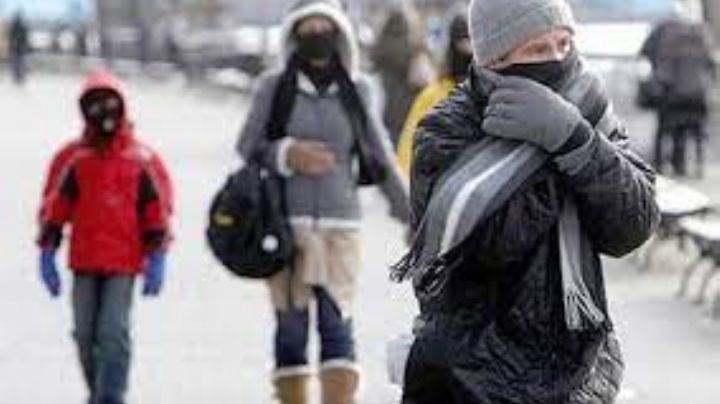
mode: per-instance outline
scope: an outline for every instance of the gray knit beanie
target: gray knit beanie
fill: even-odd
[[[469,23],[475,61],[479,66],[486,66],[496,61],[535,36],[557,28],[566,28],[575,31],[575,22],[570,7],[566,0],[472,0],[469,9]]]

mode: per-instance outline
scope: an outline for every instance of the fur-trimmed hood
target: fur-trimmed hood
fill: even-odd
[[[360,58],[356,35],[353,26],[340,1],[338,0],[298,0],[290,9],[283,21],[282,38],[282,60],[286,63],[295,51],[297,46],[293,31],[297,24],[302,20],[311,16],[323,16],[328,18],[336,24],[340,33],[340,54],[342,62],[347,70],[354,77],[359,73]]]

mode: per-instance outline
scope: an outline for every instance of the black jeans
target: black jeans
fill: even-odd
[[[688,149],[688,142],[694,142],[695,150],[693,150],[696,164],[695,173],[697,177],[702,177],[704,169],[705,143],[707,137],[705,129],[706,123],[706,117],[703,111],[665,109],[658,112],[658,125],[655,142],[654,161],[656,170],[660,173],[664,173],[665,164],[670,163],[674,175],[683,176],[688,175],[687,159]],[[667,153],[668,143],[671,148],[670,158],[668,159]]]

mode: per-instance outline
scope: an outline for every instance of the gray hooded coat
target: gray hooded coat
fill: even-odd
[[[350,120],[343,108],[337,85],[333,84],[326,93],[320,94],[307,77],[299,73],[297,98],[287,123],[285,138],[268,145],[265,136],[266,123],[271,113],[274,94],[283,71],[297,47],[293,32],[294,28],[299,21],[310,16],[320,15],[331,19],[340,31],[340,55],[342,63],[352,79],[367,111],[368,118],[367,129],[383,146],[382,160],[388,173],[385,180],[379,186],[390,202],[392,216],[404,222],[409,219],[409,206],[407,185],[403,181],[396,166],[388,136],[374,107],[377,103],[373,101],[370,82],[359,74],[359,53],[351,24],[338,2],[333,0],[308,0],[299,2],[285,18],[283,32],[283,62],[281,67],[266,74],[259,80],[252,108],[241,134],[237,148],[242,158],[246,160],[261,146],[266,150],[263,157],[266,164],[280,174],[286,177],[286,201],[292,223],[330,228],[354,229],[358,226],[361,213],[357,189],[357,155],[353,152],[354,136]],[[298,140],[322,141],[334,152],[338,160],[337,166],[328,173],[319,177],[307,177],[294,174],[286,163],[287,152],[292,143]]]

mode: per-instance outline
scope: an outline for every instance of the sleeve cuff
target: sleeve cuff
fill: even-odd
[[[569,175],[573,175],[580,171],[590,160],[593,152],[593,130],[587,122],[583,122],[577,126],[572,136],[561,148],[556,154],[555,161],[559,170],[564,173]]]
[[[146,253],[151,253],[156,251],[160,251],[164,250],[169,242],[167,231],[163,230],[148,230],[143,233],[143,240],[144,246]]]
[[[288,154],[290,147],[294,145],[296,141],[291,137],[286,137],[278,141],[276,155],[276,164],[277,170],[279,174],[285,177],[290,177],[294,175],[294,171],[288,164]]]
[[[45,249],[58,249],[62,243],[63,235],[62,226],[53,224],[47,224],[42,227],[40,236],[38,237],[37,244],[40,248]]]

